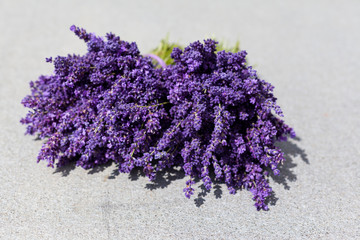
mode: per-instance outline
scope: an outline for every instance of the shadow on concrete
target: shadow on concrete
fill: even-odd
[[[310,164],[309,160],[306,153],[305,154],[305,150],[300,148],[297,144],[292,141],[288,141],[284,142],[280,142],[276,143],[276,147],[277,146],[284,152],[284,156],[285,160],[283,164],[279,166],[280,174],[276,176],[270,171],[271,172],[270,176],[275,182],[283,185],[285,189],[289,190],[290,188],[288,182],[293,182],[297,180],[297,177],[293,171],[293,169],[298,165],[292,160],[296,157],[300,156],[300,157],[306,164]],[[296,138],[295,141],[300,141],[300,138]]]
[[[311,164],[304,149],[300,148],[294,141],[298,142],[302,140],[297,136],[294,140],[290,140],[283,142],[279,142],[275,144],[278,147],[283,150],[285,160],[283,164],[277,168],[280,170],[280,174],[276,176],[270,170],[270,177],[277,183],[283,185],[284,189],[288,190],[290,189],[289,182],[295,182],[297,179],[297,177],[293,170],[297,165],[293,160],[294,158],[299,156],[306,164]],[[268,199],[268,204],[272,205],[276,205],[278,199],[275,192],[273,191],[271,196]]]
[[[304,149],[300,148],[294,141],[300,142],[301,140],[298,136],[292,140],[290,140],[283,142],[279,142],[274,145],[278,146],[284,152],[284,156],[285,160],[283,165],[279,166],[280,174],[281,175],[275,176],[270,169],[269,173],[271,171],[270,177],[277,183],[283,185],[284,189],[288,190],[290,189],[289,182],[293,182],[297,180],[297,177],[293,170],[297,165],[293,160],[294,158],[299,156],[306,164],[311,164]],[[216,198],[220,198],[223,192],[221,188],[224,186],[227,190],[226,183],[215,180],[215,177],[213,171],[209,171],[211,172],[210,177],[213,183],[213,187]],[[210,193],[210,190],[207,190],[203,184],[199,187],[201,191],[197,194],[199,195],[193,200],[198,208],[205,203],[205,199],[206,195]],[[267,204],[274,206],[279,199],[274,191],[273,191],[271,195],[267,200]],[[200,179],[196,179],[195,182],[201,181]],[[243,189],[237,189],[237,191],[241,191]]]
[[[108,162],[102,165],[97,166],[91,169],[86,173],[90,174],[96,174],[96,173],[104,171],[106,169],[112,165],[112,162]]]
[[[270,171],[270,177],[277,183],[283,185],[284,189],[288,190],[290,189],[289,182],[293,182],[298,179],[293,170],[297,165],[293,160],[294,158],[299,156],[305,163],[310,164],[305,150],[300,148],[294,141],[301,141],[301,138],[295,138],[294,140],[276,143],[276,146],[280,147],[284,153],[285,161],[283,165],[279,166],[280,173],[277,177]],[[185,178],[185,172],[179,167],[173,167],[171,168],[157,172],[155,180],[149,183],[144,187],[150,190],[162,189],[168,187],[173,181]],[[227,190],[226,184],[222,181],[215,180],[215,175],[213,169],[210,169],[210,177],[212,181],[212,190],[207,190],[203,184],[200,185],[198,190],[196,191],[197,195],[194,200],[195,205],[198,207],[202,206],[206,202],[205,197],[212,191],[217,199],[222,197],[223,192],[222,188],[224,185]],[[147,178],[141,167],[135,167],[131,172],[128,177],[131,181],[135,181],[141,178]],[[66,166],[57,168],[54,173],[62,172],[62,176],[68,176],[71,171],[75,169],[76,165],[75,163],[70,163]],[[109,162],[109,163],[96,167],[88,171],[88,174],[93,174],[104,171],[107,168],[113,164]],[[276,205],[277,200],[276,193],[273,191],[271,195],[266,202],[270,205]],[[115,179],[120,174],[116,166],[112,173],[107,179]],[[195,182],[198,183],[203,180],[199,178],[195,178]]]
[[[174,167],[169,169],[163,170],[161,171],[156,174],[156,178],[153,182],[146,184],[145,188],[152,190],[165,188],[171,184],[171,182],[177,180],[182,179],[185,177],[185,173],[184,172],[181,168],[177,167]]]
[[[223,186],[226,187],[226,184],[223,182],[215,179],[215,176],[214,171],[211,171],[209,175],[211,179],[212,183],[212,188],[211,190],[207,190],[204,185],[204,184],[199,185],[200,193],[198,189],[197,191],[198,193],[196,198],[194,200],[195,205],[198,207],[200,207],[205,203],[206,199],[205,199],[208,194],[212,191],[216,199],[217,199],[221,198],[223,193],[222,188]],[[195,179],[196,182],[202,181],[203,180],[196,178],[198,179]]]
[[[76,167],[76,163],[74,162],[70,162],[72,163],[69,163],[65,166],[60,167],[56,167],[55,172],[54,170],[53,174],[61,173],[62,176],[65,177],[69,175],[71,171],[73,171]]]
[[[61,173],[63,177],[65,177],[69,175],[71,171],[75,170],[76,166],[76,162],[74,161],[67,163],[66,166],[58,167],[57,166],[55,170],[52,174]],[[111,161],[102,165],[97,166],[88,170],[87,174],[95,174],[103,171],[112,165]]]

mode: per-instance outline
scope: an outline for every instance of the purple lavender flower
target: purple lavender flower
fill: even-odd
[[[38,80],[30,83],[31,95],[25,97],[21,103],[32,110],[20,121],[27,126],[27,134],[36,134],[42,139],[46,139],[38,156],[38,161],[44,160],[52,167],[60,167],[72,162],[86,169],[114,161],[119,167],[120,172],[128,173],[135,167],[141,167],[150,180],[154,180],[158,171],[180,165],[189,178],[184,189],[185,196],[189,198],[194,194],[194,179],[201,178],[206,189],[212,189],[211,171],[215,172],[215,178],[225,182],[231,194],[235,194],[237,189],[245,188],[251,191],[257,209],[268,209],[265,202],[271,193],[267,178],[269,169],[276,175],[280,174],[277,166],[285,160],[282,151],[273,144],[278,140],[285,140],[288,135],[295,137],[295,132],[278,117],[283,115],[272,92],[274,87],[258,77],[256,71],[246,64],[246,52],[216,52],[216,42],[210,39],[201,44],[198,40],[182,50],[176,47],[171,54],[175,64],[167,66],[158,58],[161,69],[152,64],[150,57],[141,55],[135,43],[129,43],[110,33],[104,39],[75,26],[70,27],[73,32],[87,43],[88,51],[84,56],[70,55],[63,57],[49,58],[45,60],[54,64],[54,74],[50,76],[40,76]]]
[[[53,60],[55,68],[54,75],[48,76],[42,76],[35,82],[30,83],[32,94],[24,98],[22,102],[25,106],[32,109],[21,122],[28,125],[27,134],[39,134],[40,138],[47,139],[38,156],[38,160],[46,160],[49,166],[63,166],[71,162],[86,169],[112,161],[118,163],[120,172],[129,172],[136,166],[141,166],[149,177],[154,177],[150,157],[144,157],[143,153],[148,152],[160,134],[161,125],[168,114],[163,106],[167,101],[160,70],[154,68],[149,58],[140,55],[135,43],[129,43],[121,40],[113,34],[107,34],[106,40],[88,33],[83,29],[74,26],[70,29],[88,44],[88,53],[83,56],[71,55],[64,57],[57,57]]]
[[[212,40],[205,40],[203,44],[198,41],[191,44],[183,51],[177,48],[174,49],[172,54],[175,64],[166,68],[163,72],[166,88],[169,92],[167,98],[170,103],[169,115],[172,120],[167,132],[162,136],[156,149],[163,150],[177,149],[172,153],[172,159],[180,155],[185,174],[191,177],[201,177],[207,190],[211,188],[211,179],[209,175],[209,169],[215,172],[216,179],[224,181],[227,185],[230,193],[234,194],[238,188],[247,187],[253,194],[257,209],[268,209],[265,203],[266,198],[272,193],[266,178],[265,168],[269,167],[275,174],[279,173],[278,166],[284,159],[282,151],[274,146],[275,141],[285,139],[288,134],[294,136],[293,130],[274,114],[282,116],[281,108],[276,105],[276,98],[272,95],[273,86],[258,77],[255,70],[246,64],[246,52],[231,53],[223,51],[216,53],[216,42]],[[187,186],[184,190],[187,197],[192,194],[191,185],[187,182]]]

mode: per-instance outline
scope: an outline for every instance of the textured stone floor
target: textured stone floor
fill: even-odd
[[[191,1],[67,1],[20,1],[0,0],[0,234],[0,239],[360,239],[360,166],[359,162],[360,148],[360,46],[360,1]],[[135,172],[130,175],[117,175],[115,165],[92,171],[69,168],[58,171],[46,167],[45,163],[35,163],[41,143],[30,136],[24,136],[25,128],[18,120],[28,112],[19,102],[29,91],[28,83],[42,74],[52,74],[52,66],[44,61],[45,57],[85,52],[87,47],[68,30],[73,23],[101,35],[111,31],[128,41],[136,41],[143,54],[158,44],[160,39],[170,33],[170,40],[185,43],[214,36],[231,44],[240,39],[241,48],[247,50],[249,62],[254,65],[261,77],[275,85],[275,93],[284,112],[286,120],[296,131],[300,139],[280,144],[288,157],[280,177],[270,179],[275,194],[270,201],[270,212],[256,212],[249,192],[242,191],[230,196],[222,183],[206,194],[198,183],[194,197],[190,200],[185,198],[182,191],[186,180],[181,172],[175,171],[160,176],[155,184]]]

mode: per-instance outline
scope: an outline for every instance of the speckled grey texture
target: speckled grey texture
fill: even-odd
[[[360,166],[359,162],[360,114],[360,1],[187,1],[51,1],[22,1],[0,0],[0,224],[0,239],[360,239]],[[19,119],[28,111],[20,105],[20,101],[29,91],[28,82],[43,74],[51,74],[52,66],[44,61],[45,57],[85,52],[87,47],[68,30],[73,23],[101,35],[111,31],[130,41],[136,41],[144,54],[170,32],[170,39],[186,44],[212,35],[232,43],[240,39],[241,48],[247,50],[250,64],[254,64],[260,76],[275,85],[275,93],[290,125],[294,127],[300,139],[281,144],[288,157],[280,178],[270,178],[275,193],[268,212],[257,212],[248,191],[241,191],[234,195],[229,195],[225,186],[220,184],[206,194],[197,183],[195,196],[190,201],[185,198],[182,191],[186,180],[181,172],[175,170],[168,175],[159,176],[158,183],[151,183],[137,172],[129,175],[114,175],[115,165],[92,171],[70,168],[59,171],[46,167],[45,163],[36,164],[36,157],[42,143],[29,136],[24,136],[25,127],[19,124]]]

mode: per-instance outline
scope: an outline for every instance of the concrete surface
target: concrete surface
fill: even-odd
[[[0,227],[0,239],[360,239],[360,176],[359,172],[360,102],[360,1],[350,1],[153,1],[22,1],[0,0]],[[230,196],[222,183],[208,193],[202,191],[201,184],[197,184],[195,196],[190,201],[185,198],[182,191],[186,180],[180,171],[161,176],[157,183],[151,183],[137,172],[130,175],[114,175],[115,165],[92,171],[70,168],[59,171],[46,167],[45,163],[37,164],[35,159],[42,143],[24,135],[25,128],[18,121],[28,111],[20,105],[21,99],[29,93],[28,82],[43,74],[51,74],[52,66],[44,61],[45,57],[85,52],[86,48],[68,29],[74,23],[100,35],[111,31],[130,41],[136,41],[144,54],[169,33],[171,39],[185,44],[211,35],[232,43],[240,39],[242,49],[248,50],[250,63],[255,65],[262,78],[276,85],[275,92],[286,116],[286,121],[294,127],[300,139],[282,144],[288,160],[282,171],[282,177],[270,180],[276,195],[270,200],[270,212],[256,212],[249,192],[242,191]]]

